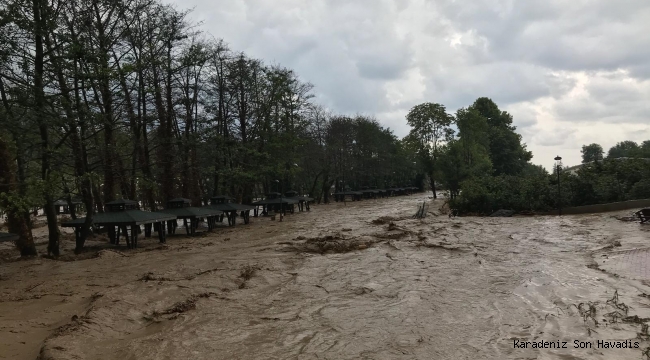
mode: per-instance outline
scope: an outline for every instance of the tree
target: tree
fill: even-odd
[[[65,2],[49,0],[10,0],[0,3],[0,127],[11,156],[5,167],[15,164],[15,173],[8,192],[13,196],[0,206],[26,225],[15,232],[28,232],[31,219],[28,209],[44,207],[50,237],[48,252],[57,256],[59,236],[53,200],[81,197],[86,208],[86,219],[74,251],[80,252],[92,230],[93,213],[103,211],[105,202],[121,197],[140,200],[145,208],[153,210],[173,197],[189,197],[196,206],[211,195],[228,194],[246,203],[270,190],[277,178],[283,190],[304,188],[326,199],[333,182],[356,188],[411,184],[415,175],[413,150],[370,116],[332,115],[313,102],[312,85],[300,79],[294,71],[230,50],[222,40],[215,40],[195,30],[197,25],[188,21],[187,13],[156,0],[70,0]],[[20,235],[24,242],[29,247],[29,236]]]
[[[443,147],[441,159],[441,173],[442,181],[449,191],[452,199],[456,197],[460,192],[461,183],[471,177],[479,176],[492,173],[492,166],[489,157],[489,142],[488,133],[489,127],[486,120],[477,110],[469,108],[462,108],[457,111],[455,118],[455,124],[458,129],[457,138],[451,140]]]
[[[623,141],[616,144],[616,145],[609,149],[608,154],[608,158],[636,157],[639,156],[641,148],[639,146],[636,142],[627,140],[629,141]]]
[[[641,145],[640,151],[640,155],[643,159],[644,158],[650,159],[650,140],[645,140]]]
[[[433,192],[434,199],[437,198],[435,182],[437,167],[437,162],[441,146],[445,140],[449,139],[453,132],[450,127],[453,117],[447,113],[444,105],[433,103],[423,103],[412,108],[406,116],[407,122],[412,128],[408,136],[419,145],[419,155],[429,177],[430,185]]]
[[[594,143],[588,145],[583,145],[581,150],[582,156],[582,162],[583,164],[591,162],[603,160],[604,151],[601,145]]]
[[[470,108],[477,111],[485,118],[489,126],[489,140],[490,158],[496,175],[504,174],[509,175],[515,175],[521,172],[529,161],[532,159],[532,153],[526,150],[526,145],[521,142],[521,136],[515,132],[516,127],[512,125],[513,120],[511,115],[505,111],[501,111],[495,103],[489,98],[483,97],[476,100]]]
[[[33,256],[37,254],[33,239],[31,230],[28,225],[26,218],[23,216],[25,204],[24,199],[20,196],[16,190],[15,165],[13,161],[13,157],[9,150],[8,145],[3,136],[0,136],[0,207],[7,215],[7,223],[9,231],[16,234],[19,238],[16,242],[16,246],[20,252],[21,256]]]

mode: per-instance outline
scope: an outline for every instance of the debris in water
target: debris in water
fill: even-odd
[[[175,304],[171,307],[162,312],[161,314],[166,314],[183,313],[196,308],[197,297],[192,297],[184,301]]]
[[[342,253],[366,249],[381,240],[367,236],[355,237],[345,237],[340,234],[336,234],[306,239],[304,242],[296,244],[287,248],[300,252],[325,254],[326,253]]]
[[[250,280],[260,268],[257,266],[246,265],[241,269],[240,276],[242,278],[246,281]]]
[[[635,323],[642,324],[646,322],[650,321],[650,318],[641,318],[637,315],[633,315],[635,316],[628,316],[622,319],[624,321],[622,322]]]
[[[149,281],[174,281],[174,280],[169,278],[160,276],[155,276],[154,272],[147,272],[138,279],[140,281],[148,282]]]
[[[395,221],[399,221],[401,219],[397,218],[388,216],[383,216],[372,221],[372,224],[379,225],[381,225]]]
[[[426,217],[426,216],[428,209],[426,202],[423,202],[421,206],[419,206],[417,211],[415,215],[413,215],[413,218],[421,219]]]

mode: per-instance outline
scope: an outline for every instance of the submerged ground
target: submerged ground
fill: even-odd
[[[625,213],[557,217],[453,218],[438,214],[438,202],[432,203],[429,216],[423,220],[410,219],[425,194],[353,203],[313,206],[311,213],[295,213],[281,222],[256,217],[248,224],[192,238],[176,235],[163,247],[148,239],[139,242],[146,247],[133,252],[122,248],[101,249],[105,241],[90,242],[91,251],[78,261],[47,260],[5,261],[0,266],[0,359],[195,359],[641,359],[650,344],[647,323],[650,319],[650,268],[645,268],[650,227],[615,219]],[[567,342],[567,349],[516,349],[514,343],[525,341]],[[640,348],[598,349],[598,340],[631,344]],[[574,349],[575,341],[592,349]],[[68,236],[64,246],[73,247],[72,237]]]

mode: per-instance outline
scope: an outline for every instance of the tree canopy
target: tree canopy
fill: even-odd
[[[601,145],[593,143],[589,145],[583,145],[581,150],[582,158],[582,164],[586,163],[603,160],[604,151]]]
[[[618,143],[614,146],[609,149],[607,157],[610,158],[635,157],[641,157],[642,153],[641,148],[636,142],[627,140],[628,141],[623,141]]]
[[[406,117],[407,123],[412,127],[407,140],[414,143],[425,171],[429,177],[434,198],[437,197],[436,192],[435,181],[438,170],[438,159],[443,143],[451,137],[453,132],[450,127],[454,118],[447,113],[444,105],[433,103],[424,103],[415,106],[410,110]]]
[[[14,160],[5,164],[11,176],[4,176],[0,209],[13,215],[11,228],[20,234],[20,246],[32,247],[29,213],[36,208],[44,208],[49,228],[49,253],[58,255],[60,236],[53,204],[57,199],[82,199],[88,212],[83,239],[89,234],[93,213],[103,211],[105,203],[122,197],[140,200],[144,209],[159,210],[169,199],[180,196],[188,198],[197,206],[215,194],[228,194],[245,203],[272,190],[299,190],[327,202],[331,186],[374,187],[413,185],[416,177],[415,157],[399,138],[370,117],[334,115],[314,102],[313,86],[290,69],[256,59],[229,48],[228,43],[198,31],[186,12],[154,0],[73,0],[64,2],[45,0],[10,0],[0,3],[0,125],[4,133],[3,154]]]
[[[489,98],[483,97],[476,100],[471,107],[487,120],[488,126],[489,152],[495,175],[515,175],[521,172],[525,166],[532,158],[532,152],[528,151],[520,135],[516,133],[516,127],[512,125],[513,119],[509,113],[500,110],[496,104]]]
[[[488,214],[499,209],[510,209],[518,211],[546,211],[557,207],[560,202],[564,206],[576,206],[644,198],[650,198],[650,160],[643,157],[650,146],[650,142],[646,141],[639,145],[631,141],[620,142],[610,150],[607,158],[603,159],[603,149],[598,143],[582,146],[583,166],[576,171],[560,171],[561,199],[557,196],[557,173],[549,174],[543,167],[530,164],[532,155],[517,133],[511,115],[502,110],[489,98],[479,98],[469,107],[459,109],[453,116],[446,113],[443,105],[426,103],[413,108],[407,119],[412,128],[405,141],[413,144],[414,151],[418,154],[425,173],[436,179],[450,195],[450,205],[462,213]],[[445,134],[433,137],[429,121],[439,126],[437,134]],[[436,123],[436,119],[445,119]]]

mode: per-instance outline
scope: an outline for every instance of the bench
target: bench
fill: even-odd
[[[635,215],[637,215],[641,223],[644,223],[650,220],[650,208],[645,208],[636,212]]]

